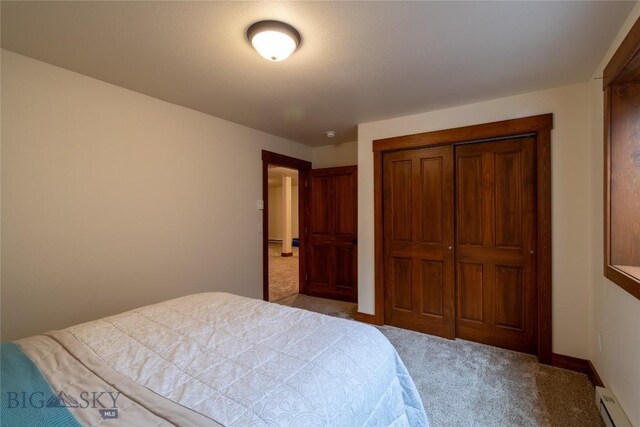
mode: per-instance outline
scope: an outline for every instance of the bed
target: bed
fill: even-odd
[[[377,329],[361,323],[225,293],[214,292],[188,296],[133,310],[117,315],[16,341],[14,352],[22,352],[28,359],[18,362],[5,359],[3,349],[3,419],[24,415],[34,405],[20,400],[23,395],[14,394],[14,400],[6,401],[6,387],[25,388],[22,364],[33,364],[51,388],[36,416],[70,414],[69,425],[108,426],[134,425],[141,426],[188,425],[217,426],[427,426],[428,422],[421,400],[410,376],[392,345]]]

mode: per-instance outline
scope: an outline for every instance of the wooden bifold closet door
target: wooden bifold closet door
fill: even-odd
[[[453,235],[454,231],[453,198],[453,146],[448,146],[393,152],[385,155],[383,161],[383,179],[385,287],[385,322],[392,325],[450,338],[454,337],[454,279]]]
[[[535,140],[531,138],[515,138],[502,141],[442,146],[385,153],[383,159],[383,189],[385,300],[385,323],[449,338],[457,337],[535,354],[537,348],[537,313],[535,249],[536,236],[535,163]]]
[[[456,147],[456,325],[456,337],[535,354],[537,346],[537,305],[535,253],[536,232],[535,213],[535,143],[533,138],[520,138],[496,142],[462,145]]]

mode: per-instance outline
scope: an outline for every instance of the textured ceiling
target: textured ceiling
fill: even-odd
[[[629,2],[251,2],[1,2],[2,47],[85,75],[312,146],[356,140],[357,124],[382,119],[587,80],[635,3]],[[301,48],[287,60],[275,63],[264,60],[251,47],[243,34],[251,23],[265,19],[278,19],[297,27],[303,38]],[[328,130],[337,130],[336,138],[329,140],[323,134]]]

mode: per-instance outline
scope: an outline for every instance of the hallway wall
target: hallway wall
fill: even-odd
[[[282,240],[283,236],[283,231],[282,218],[283,214],[282,207],[282,187],[269,187],[268,201],[269,215],[269,223],[268,236],[269,240]],[[292,186],[291,202],[292,210],[292,238],[299,238],[299,233],[298,193],[299,189],[298,186]]]

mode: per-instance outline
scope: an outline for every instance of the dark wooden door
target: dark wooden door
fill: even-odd
[[[450,338],[454,338],[454,252],[452,248],[454,238],[453,189],[453,146],[445,146],[388,153],[383,156],[383,190],[385,299],[385,323],[392,325]]]
[[[461,145],[455,147],[456,194],[456,337],[525,352],[537,353],[537,318],[536,259],[535,140],[531,138],[518,138],[504,141]]]
[[[310,256],[307,293],[312,296],[353,302],[357,302],[357,166],[341,167],[311,170],[310,191],[311,197],[309,230]]]

